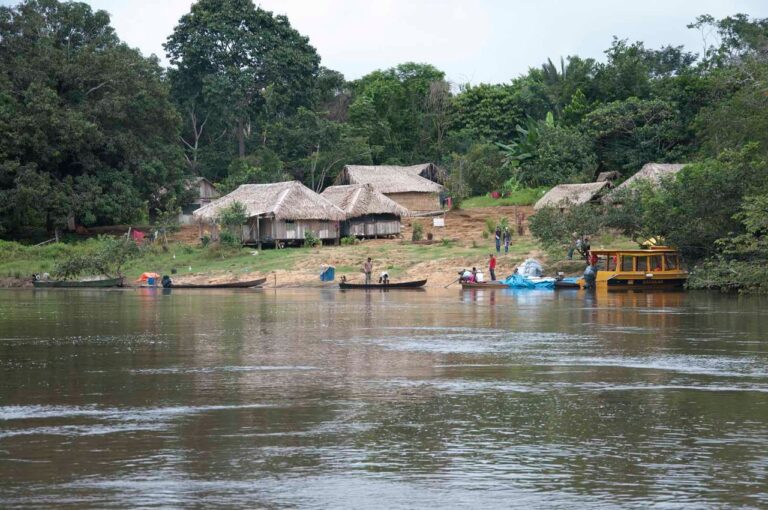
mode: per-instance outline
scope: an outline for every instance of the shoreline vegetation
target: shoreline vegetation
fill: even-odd
[[[349,80],[340,72],[323,66],[317,48],[284,17],[262,9],[250,0],[197,0],[177,22],[163,44],[168,64],[127,46],[111,24],[109,13],[78,2],[20,0],[15,6],[0,6],[0,209],[0,276],[14,284],[36,272],[51,272],[66,255],[77,255],[66,272],[71,278],[86,267],[102,266],[108,247],[76,242],[28,249],[12,241],[41,242],[63,231],[82,232],[111,225],[146,224],[169,231],[176,219],[210,200],[194,183],[207,182],[216,194],[226,195],[242,185],[297,181],[318,194],[344,177],[344,167],[433,164],[442,170],[443,197],[464,206],[453,216],[472,215],[471,227],[458,233],[435,232],[438,243],[430,246],[380,241],[313,250],[254,250],[171,242],[165,251],[152,247],[123,266],[129,277],[145,271],[168,272],[175,267],[178,278],[274,272],[289,282],[293,272],[308,280],[327,262],[351,274],[369,254],[397,276],[432,275],[430,285],[466,266],[484,266],[490,242],[481,233],[485,222],[504,215],[515,228],[520,217],[497,210],[532,205],[545,190],[563,184],[592,186],[597,180],[618,186],[636,176],[646,164],[668,164],[681,171],[653,186],[641,186],[618,201],[554,205],[524,214],[532,236],[513,241],[515,257],[563,254],[575,235],[641,241],[653,238],[680,250],[692,270],[690,287],[768,293],[768,118],[768,19],[737,13],[718,19],[703,13],[679,29],[701,32],[703,48],[664,45],[652,49],[642,42],[614,37],[602,55],[554,56],[499,84],[449,83],[445,72],[428,63],[405,62]]]

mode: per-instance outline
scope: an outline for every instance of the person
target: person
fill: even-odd
[[[476,275],[474,271],[473,272],[469,272],[469,277],[468,275],[467,282],[470,283],[476,283]]]
[[[580,250],[580,239],[575,231],[571,234],[572,238],[571,243],[567,255],[567,260],[573,260],[573,255],[575,251]]]
[[[469,270],[465,269],[460,273],[460,282],[462,283],[469,282],[472,275],[472,274]]]
[[[500,226],[497,226],[495,232],[495,242],[496,252],[500,254],[501,246],[501,237],[502,235]]]
[[[365,284],[367,285],[371,284],[371,276],[373,267],[371,258],[369,257],[368,257],[362,268],[365,275]]]
[[[495,268],[496,270],[496,259],[494,255],[493,254],[489,254],[489,272],[491,279],[491,281],[496,281]]]
[[[163,275],[161,282],[163,288],[171,288],[172,286],[172,278],[167,275]]]
[[[380,276],[379,281],[380,284],[389,284],[389,276],[387,271],[383,271]]]
[[[484,283],[484,280],[482,271],[475,270],[477,269],[473,267],[474,277],[475,282],[478,283]]]
[[[589,236],[585,236],[582,242],[581,243],[580,249],[582,253],[585,258],[585,260],[588,260],[591,248],[590,240]]]
[[[504,249],[506,255],[509,251],[510,244],[511,240],[511,233],[508,227],[505,227],[503,233],[503,237]]]

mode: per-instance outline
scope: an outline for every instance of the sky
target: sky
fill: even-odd
[[[372,71],[411,61],[431,64],[444,71],[452,84],[504,83],[545,62],[548,57],[557,62],[561,56],[575,55],[603,60],[603,50],[609,47],[613,36],[643,41],[648,48],[657,48],[665,44],[684,45],[690,51],[700,52],[703,46],[700,32],[685,28],[700,14],[712,14],[716,19],[742,12],[760,18],[768,17],[768,0],[362,0],[253,0],[263,9],[287,15],[294,28],[309,38],[321,57],[323,66],[342,72],[347,79],[356,79]],[[167,63],[162,46],[181,16],[190,10],[192,0],[84,0],[94,8],[108,11],[120,38],[146,55],[155,54]],[[15,5],[15,0],[0,0],[1,5]]]

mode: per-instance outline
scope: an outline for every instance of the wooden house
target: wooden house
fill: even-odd
[[[219,192],[215,188],[213,184],[207,179],[203,177],[188,179],[184,181],[184,188],[188,191],[192,190],[194,193],[193,201],[183,206],[180,214],[178,220],[181,225],[189,225],[194,223],[193,213],[202,206],[206,205],[220,196]]]
[[[248,184],[242,185],[232,192],[195,211],[194,216],[200,225],[201,235],[205,224],[212,226],[212,235],[217,236],[219,217],[221,210],[238,201],[245,206],[248,221],[243,227],[243,239],[246,244],[256,245],[281,243],[303,243],[306,232],[311,231],[322,240],[338,240],[340,235],[340,223],[345,220],[344,212],[325,198],[306,187],[297,181],[268,184]]]
[[[441,211],[440,193],[444,191],[443,185],[445,174],[443,170],[431,163],[409,166],[370,166],[348,165],[344,167],[335,181],[335,185],[369,184],[375,189],[411,212],[416,214],[437,211]]]
[[[370,184],[345,185],[328,187],[321,195],[345,212],[346,219],[341,226],[341,236],[369,237],[382,237],[399,235],[401,231],[401,217],[409,215],[408,210],[375,189]]]
[[[602,195],[611,185],[609,181],[602,181],[600,182],[578,184],[562,184],[554,187],[535,203],[534,209],[538,210],[544,207],[557,207],[563,210],[574,205],[579,205],[598,200]]]

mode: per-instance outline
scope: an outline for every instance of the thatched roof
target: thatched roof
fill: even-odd
[[[420,192],[437,193],[443,190],[443,186],[436,181],[443,181],[443,171],[431,163],[409,166],[391,166],[387,165],[373,166],[345,165],[334,184],[340,185],[359,184],[371,184],[378,192],[385,193]]]
[[[408,210],[376,190],[369,184],[363,185],[350,185],[332,186],[325,189],[321,195],[345,212],[348,219],[371,214],[390,214],[401,217],[409,215]]]
[[[635,174],[619,185],[616,189],[626,189],[630,187],[634,184],[643,180],[648,181],[655,185],[659,183],[663,177],[677,174],[686,164],[673,164],[647,163]]]
[[[196,210],[193,214],[196,219],[207,221],[215,221],[222,209],[237,201],[245,206],[248,217],[264,216],[284,220],[325,220],[340,221],[345,219],[344,212],[325,198],[314,192],[297,181],[269,184],[245,184],[240,186],[232,192]]]
[[[610,187],[610,183],[606,181],[589,183],[579,184],[563,184],[556,186],[550,190],[540,199],[536,203],[534,207],[537,210],[543,207],[550,206],[559,206],[578,205],[586,203],[592,200],[607,187]]]

